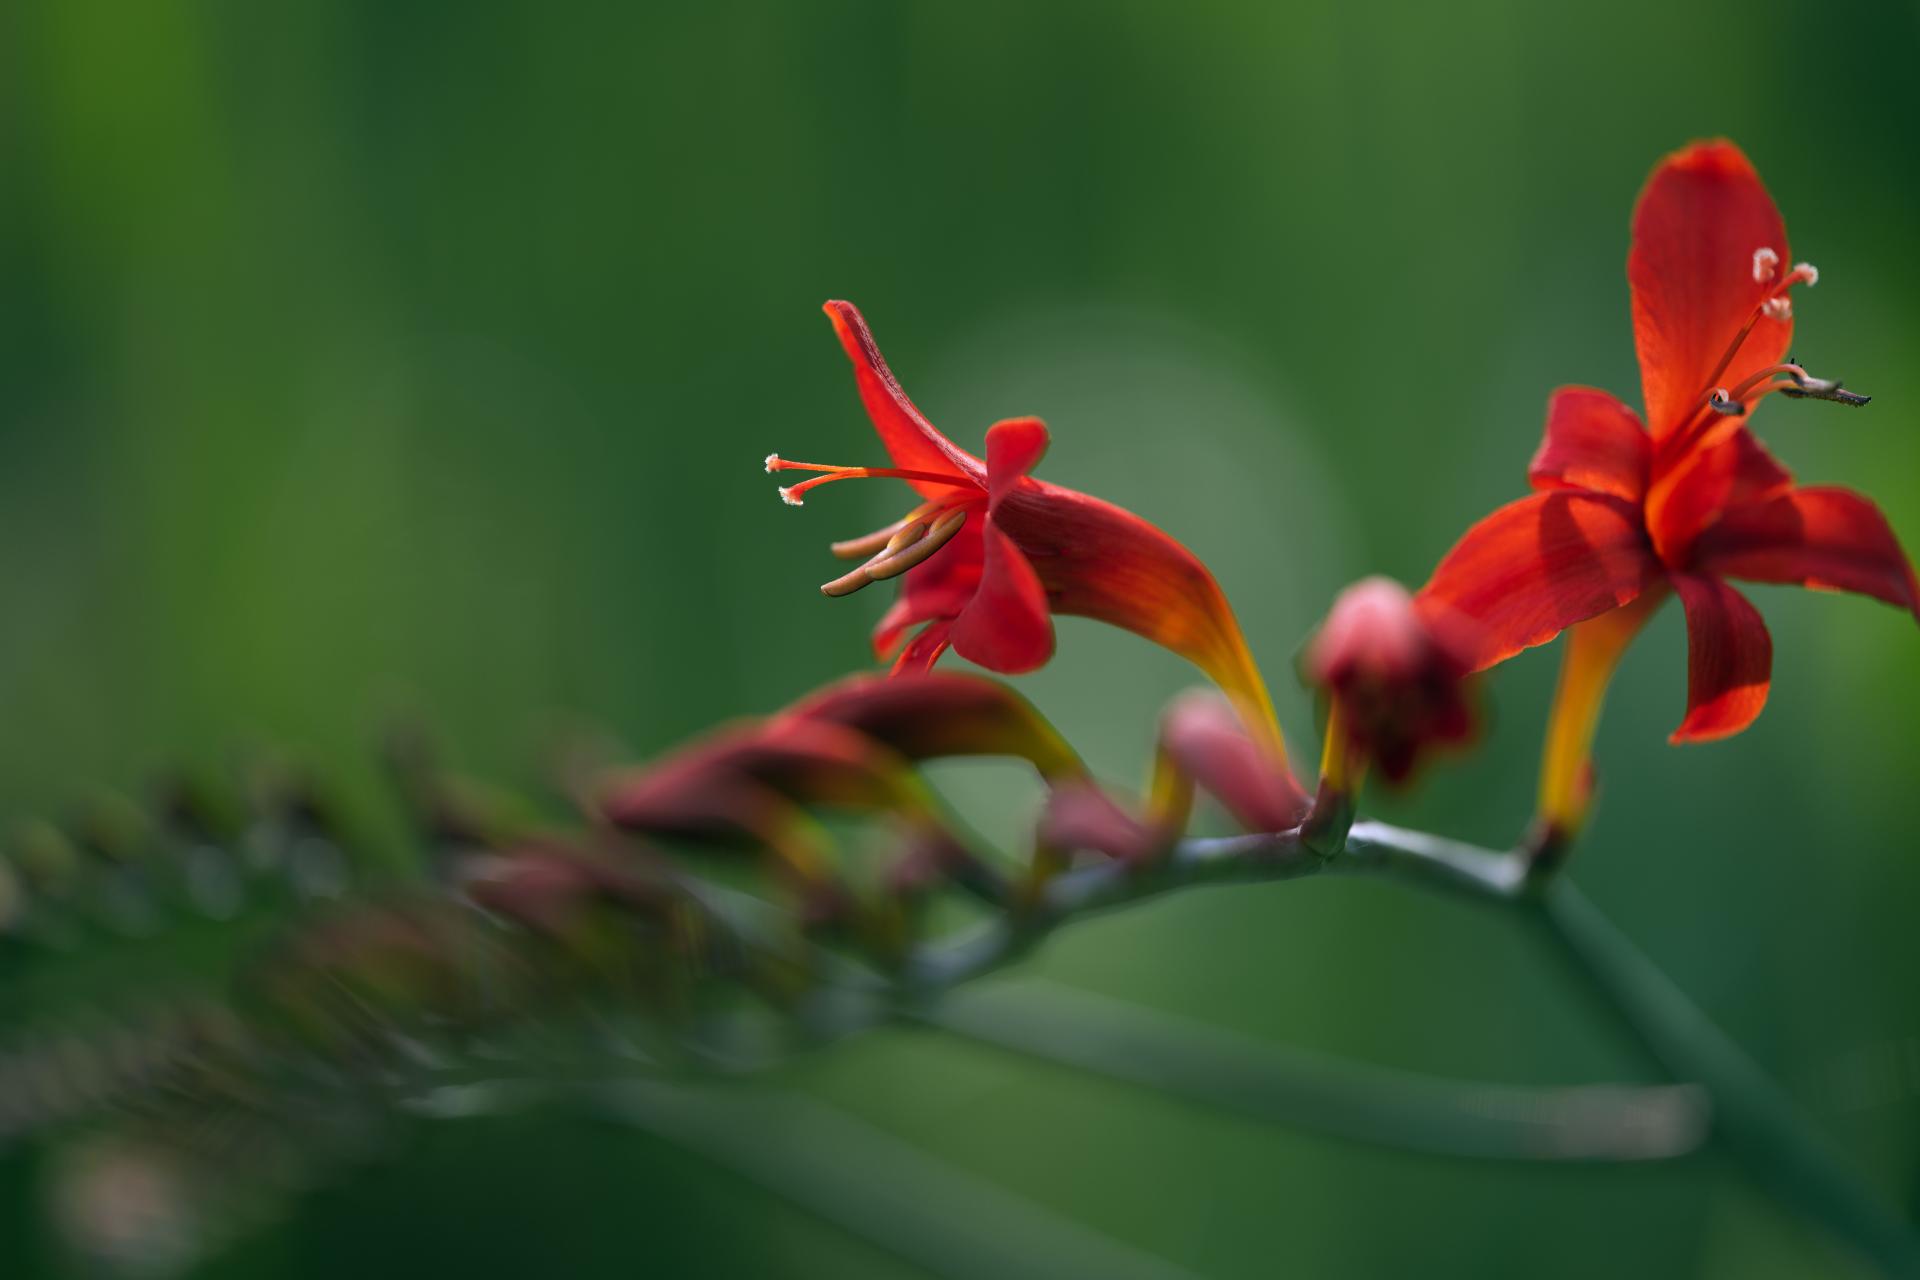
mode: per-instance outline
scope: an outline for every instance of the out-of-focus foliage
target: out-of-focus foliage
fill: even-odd
[[[1586,381],[1635,397],[1622,260],[1632,193],[1658,155],[1693,136],[1726,132],[1751,153],[1823,283],[1798,303],[1799,356],[1876,397],[1863,414],[1769,402],[1755,426],[1804,479],[1858,485],[1920,544],[1920,339],[1914,10],[1895,4],[1536,5],[728,3],[687,7],[31,0],[0,10],[0,794],[8,815],[60,814],[176,763],[208,768],[263,741],[297,746],[387,872],[411,858],[373,784],[373,730],[396,708],[424,715],[484,773],[532,777],[543,742],[584,722],[648,754],[721,717],[769,708],[861,662],[877,600],[822,601],[826,541],[897,516],[880,494],[824,492],[802,514],[781,507],[758,463],[768,449],[851,463],[876,451],[818,303],[858,300],[925,410],[965,445],[994,417],[1038,412],[1055,432],[1048,476],[1128,505],[1188,542],[1217,571],[1275,681],[1339,584],[1376,570],[1416,583],[1468,521],[1518,491],[1549,389]],[[1602,811],[1574,873],[1824,1124],[1851,1160],[1911,1209],[1920,1172],[1912,827],[1920,649],[1910,621],[1861,600],[1758,591],[1777,640],[1773,705],[1744,738],[1678,753],[1662,745],[1682,706],[1681,629],[1663,616],[1628,657],[1601,736]],[[900,1030],[808,1062],[790,1081],[953,1165],[1206,1275],[1844,1275],[1835,1256],[1721,1169],[1542,1172],[1411,1160],[1249,1125],[948,1040]],[[1441,1073],[1525,1082],[1627,1078],[1646,1070],[1592,1023],[1526,940],[1484,913],[1375,884],[1330,882],[1189,896],[1077,930],[1033,963],[1050,977],[1273,1039]],[[217,1275],[629,1273],[636,1267],[891,1277],[902,1265],[660,1142],[573,1116],[535,1113],[436,1127],[250,1236]],[[1144,644],[1068,621],[1055,667],[1020,683],[1104,772],[1125,781],[1144,768],[1156,709],[1189,675]],[[1479,756],[1435,769],[1397,814],[1490,842],[1509,839],[1524,816],[1552,658],[1534,654],[1492,682],[1499,721]],[[52,1153],[0,1155],[0,1257],[11,1274],[50,1267]],[[1003,770],[951,767],[941,777],[993,836],[1018,831],[1036,800]],[[179,940],[168,963],[200,973],[242,962],[218,945]],[[1281,689],[1288,729],[1310,737],[1309,700]]]

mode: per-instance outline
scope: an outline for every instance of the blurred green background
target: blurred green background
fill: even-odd
[[[1038,412],[1056,435],[1043,475],[1133,507],[1192,545],[1221,577],[1303,743],[1313,714],[1290,673],[1295,648],[1341,584],[1370,571],[1417,582],[1470,520],[1519,493],[1549,390],[1582,381],[1638,398],[1623,267],[1631,200],[1656,158],[1693,137],[1726,133],[1749,150],[1823,284],[1799,300],[1797,357],[1876,396],[1866,413],[1770,401],[1755,425],[1804,480],[1859,485],[1920,545],[1920,171],[1917,13],[1905,3],[1455,4],[798,3],[610,4],[20,0],[0,8],[0,797],[5,814],[54,812],[96,783],[132,789],[162,765],[214,766],[255,742],[289,745],[350,793],[370,790],[376,727],[398,707],[437,725],[475,773],[529,780],[556,723],[595,723],[647,755],[722,717],[765,710],[861,663],[883,591],[827,602],[825,545],[897,515],[897,490],[851,485],[787,510],[759,468],[764,453],[849,463],[879,456],[819,303],[857,300],[912,395],[965,446],[997,417]],[[1575,872],[1588,891],[1789,1088],[1883,1193],[1913,1213],[1920,1179],[1920,867],[1914,857],[1920,644],[1911,620],[1864,600],[1755,588],[1777,640],[1774,697],[1752,733],[1705,749],[1664,745],[1683,708],[1684,637],[1669,612],[1629,655],[1600,738],[1605,803]],[[1840,1257],[1717,1162],[1664,1170],[1547,1171],[1390,1156],[1221,1117],[922,1032],[880,1033],[810,1063],[799,1082],[945,1161],[1206,1276],[1849,1275]],[[1075,929],[1029,971],[1278,1041],[1443,1074],[1531,1083],[1650,1076],[1523,935],[1488,912],[1374,882],[1196,893]],[[212,1270],[219,1276],[732,1274],[914,1276],[912,1268],[656,1141],[569,1115],[432,1127],[414,1145],[253,1233]],[[1133,638],[1066,621],[1055,666],[1020,683],[1114,779],[1141,776],[1157,707],[1192,674]],[[1492,681],[1499,721],[1480,754],[1436,770],[1387,813],[1500,843],[1524,820],[1554,654],[1532,653]],[[0,1167],[0,1252],[15,1275],[51,1266],[30,1155]],[[941,775],[983,830],[1015,833],[1034,803],[1011,769]]]

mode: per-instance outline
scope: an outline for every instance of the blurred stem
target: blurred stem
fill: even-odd
[[[1527,903],[1544,932],[1617,1017],[1675,1078],[1699,1081],[1712,1097],[1715,1135],[1768,1192],[1823,1226],[1890,1276],[1920,1276],[1920,1245],[1907,1225],[1837,1159],[1784,1092],[1657,967],[1569,882],[1560,878]]]
[[[1383,874],[1478,898],[1512,899],[1525,884],[1526,863],[1519,855],[1490,851],[1428,834],[1364,820],[1353,825],[1342,849],[1329,856],[1308,846],[1298,831],[1181,841],[1160,860],[1145,865],[1108,862],[1061,874],[1048,882],[1037,906],[1024,917],[997,920],[960,939],[923,948],[903,969],[900,982],[911,990],[934,993],[1021,959],[1062,923],[1189,887],[1287,880],[1318,874]]]
[[[1679,989],[1564,878],[1529,879],[1526,855],[1488,850],[1428,834],[1364,820],[1353,825],[1343,848],[1324,855],[1303,844],[1299,832],[1182,841],[1160,862],[1141,867],[1110,862],[1064,874],[1049,883],[1040,909],[1023,921],[999,921],[968,937],[922,950],[900,975],[907,999],[923,1002],[915,1017],[938,1018],[929,997],[1021,958],[1064,921],[1189,886],[1294,879],[1323,872],[1381,875],[1513,906],[1531,917],[1613,1013],[1677,1080],[1699,1083],[1711,1097],[1713,1134],[1768,1191],[1895,1276],[1920,1276],[1920,1247],[1912,1230],[1840,1163],[1782,1090]]]
[[[941,1030],[1016,1053],[1232,1113],[1321,1135],[1394,1149],[1454,1157],[1553,1162],[1623,1162],[1671,1159],[1696,1151],[1706,1134],[1708,1109],[1702,1091],[1691,1085],[1532,1088],[1446,1080],[1374,1067],[1253,1040],[1194,1021],[1039,981],[958,992],[910,1015]]]

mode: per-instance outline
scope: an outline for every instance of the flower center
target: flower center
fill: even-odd
[[[822,594],[835,597],[852,594],[875,582],[897,577],[929,558],[961,531],[970,509],[985,502],[987,495],[976,482],[952,474],[909,469],[836,466],[790,461],[770,453],[765,462],[766,472],[801,471],[821,473],[810,479],[778,490],[788,505],[801,506],[806,491],[837,480],[868,478],[889,478],[946,485],[962,492],[921,503],[900,519],[869,534],[830,544],[830,551],[839,559],[867,559],[845,575],[821,585]]]

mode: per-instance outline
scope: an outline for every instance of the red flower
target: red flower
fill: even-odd
[[[902,576],[901,594],[875,629],[875,651],[899,672],[928,670],[948,647],[981,666],[1003,673],[1024,673],[1045,664],[1054,652],[1053,614],[1087,616],[1127,629],[1194,662],[1226,690],[1276,754],[1283,752],[1265,690],[1228,603],[1213,576],[1191,552],[1149,523],[1109,503],[1031,477],[1050,441],[1044,424],[1033,418],[1008,419],[988,428],[984,461],[955,446],[922,416],[895,380],[857,308],[835,300],[824,307],[853,365],[862,401],[895,466],[884,468],[823,466],[768,457],[767,470],[821,473],[780,492],[794,506],[819,485],[850,478],[888,477],[906,481],[923,500],[901,520],[868,536],[833,545],[834,554],[864,563],[821,589],[830,596],[849,594],[878,580]]]
[[[1404,781],[1420,757],[1432,745],[1464,742],[1473,736],[1477,721],[1464,684],[1476,646],[1469,630],[1416,609],[1412,597],[1397,581],[1373,576],[1343,590],[1303,656],[1307,678],[1328,692],[1330,703],[1323,784],[1347,789],[1358,769],[1374,764],[1389,783]]]
[[[1570,817],[1584,802],[1583,761],[1607,675],[1627,642],[1669,589],[1681,598],[1689,628],[1689,708],[1672,741],[1703,741],[1747,728],[1766,703],[1772,643],[1759,614],[1729,578],[1863,593],[1910,611],[1920,608],[1920,586],[1888,523],[1872,502],[1846,489],[1798,486],[1744,425],[1753,404],[1768,394],[1865,402],[1784,359],[1793,330],[1789,288],[1818,279],[1809,264],[1787,268],[1788,245],[1781,217],[1743,153],[1725,141],[1696,144],[1670,156],[1654,171],[1636,206],[1628,268],[1648,424],[1610,394],[1587,388],[1563,388],[1550,399],[1545,437],[1528,470],[1535,492],[1475,524],[1440,564],[1419,597],[1425,608],[1455,611],[1482,629],[1472,665],[1483,669],[1586,620],[1570,648],[1549,749],[1543,804],[1549,816]]]
[[[813,814],[826,809],[892,817],[904,825],[910,846],[888,878],[898,887],[940,874],[991,900],[1005,896],[998,874],[981,862],[947,824],[941,804],[911,766],[931,758],[1000,755],[1029,761],[1049,790],[1049,804],[1086,815],[1102,800],[1079,756],[1029,702],[1003,683],[972,674],[915,672],[894,678],[861,674],[830,684],[772,716],[725,726],[647,765],[615,771],[592,787],[588,804],[602,819],[626,831],[705,844],[765,849],[821,916],[844,905],[829,832]]]
[[[617,771],[597,785],[591,803],[599,815],[621,830],[712,845],[765,849],[807,900],[809,911],[822,918],[845,905],[827,831],[808,811],[817,808],[897,815],[913,828],[945,838],[945,828],[928,795],[901,758],[861,732],[825,721],[784,718],[727,725],[647,766]]]

